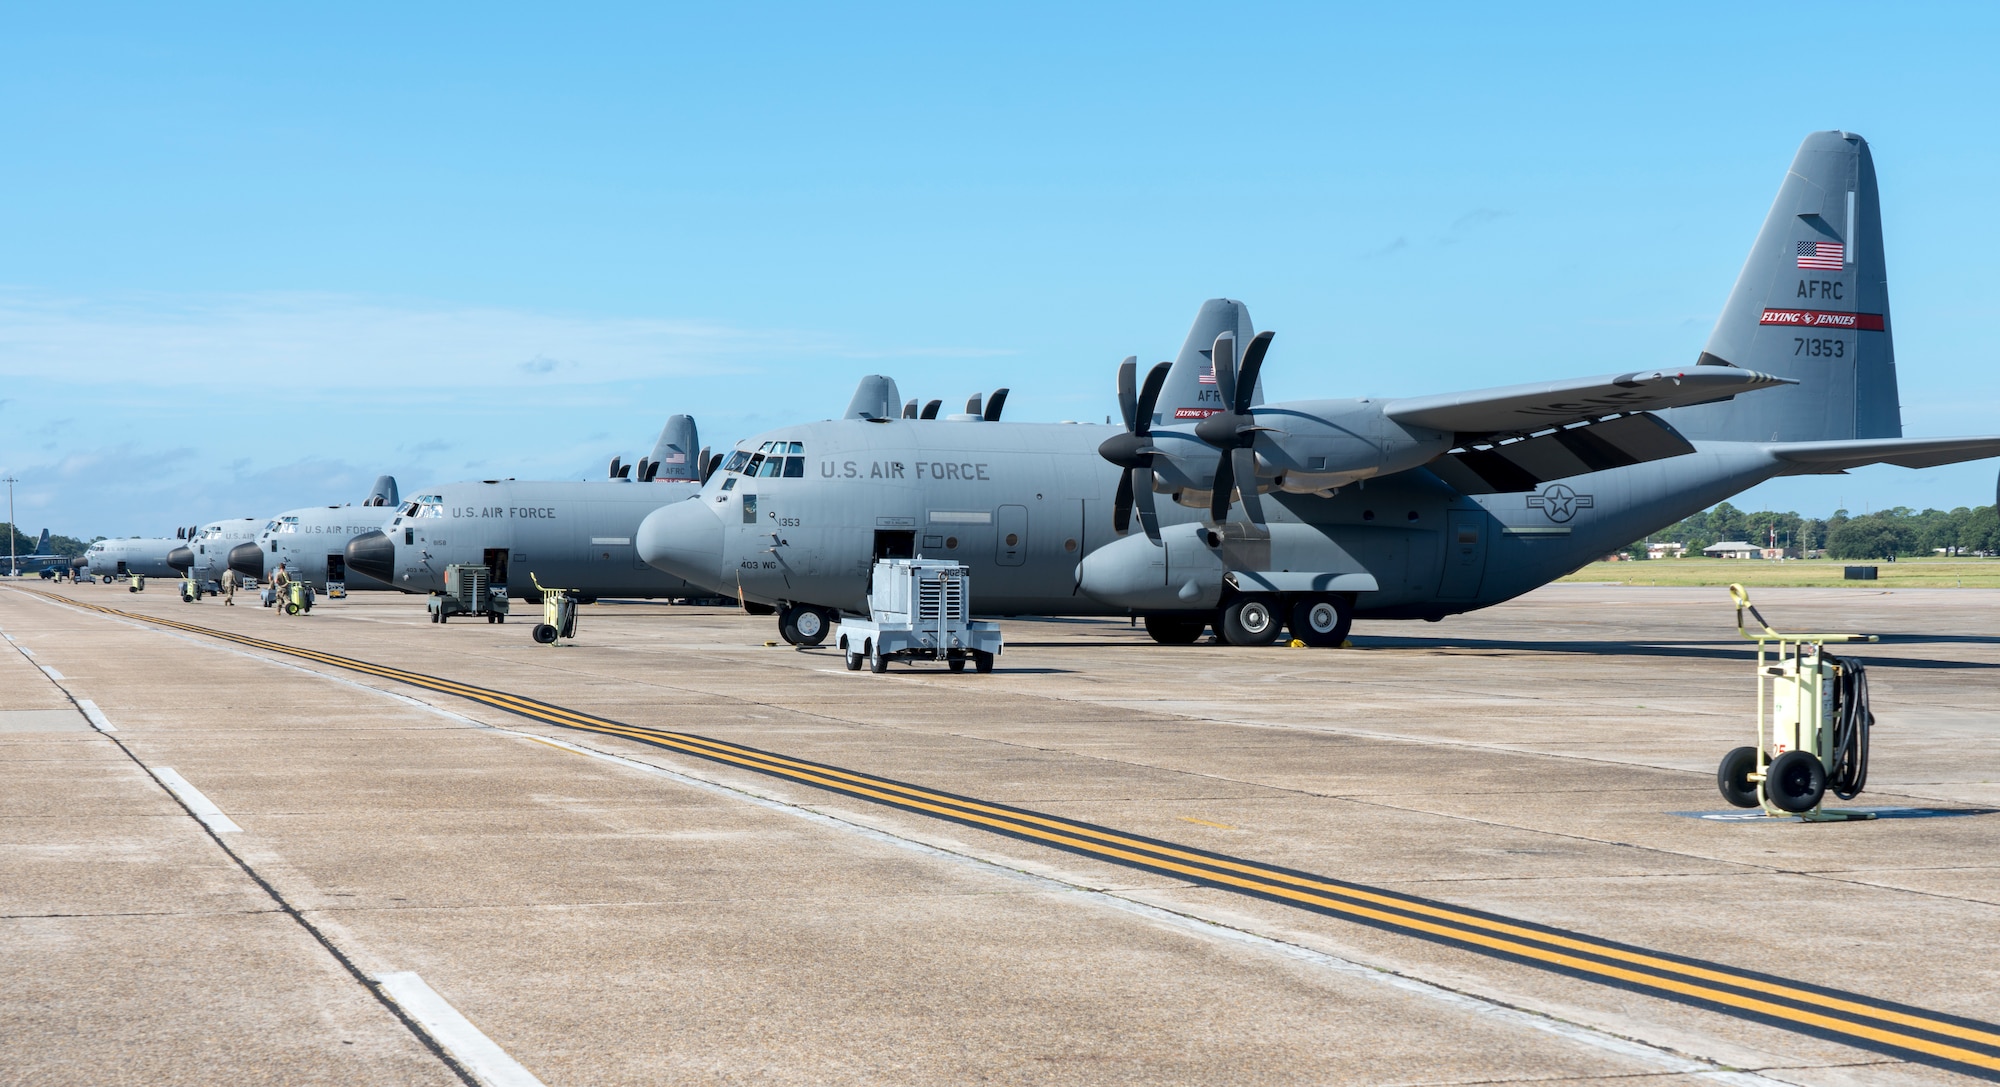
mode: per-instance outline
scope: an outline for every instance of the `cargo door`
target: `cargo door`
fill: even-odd
[[[1445,567],[1438,591],[1439,597],[1447,599],[1467,599],[1477,596],[1482,582],[1487,553],[1488,517],[1483,511],[1450,511],[1447,519]]]
[[[1028,509],[1021,505],[1002,505],[996,512],[996,564],[1005,567],[1018,567],[1024,564],[1028,547]]]
[[[327,554],[326,563],[325,581],[330,583],[335,582],[345,583],[345,575],[344,554]]]

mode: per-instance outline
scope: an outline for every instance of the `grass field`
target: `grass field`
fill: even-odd
[[[1806,560],[1771,561],[1691,558],[1593,563],[1560,580],[1574,582],[1604,582],[1640,586],[1725,586],[1732,583],[1772,587],[1841,587],[1870,589],[1919,588],[2000,588],[2000,558],[1905,559],[1892,563],[1876,561]],[[1874,565],[1878,571],[1877,581],[1845,581],[1844,568],[1849,565]]]

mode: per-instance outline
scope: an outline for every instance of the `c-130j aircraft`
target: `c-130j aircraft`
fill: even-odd
[[[1191,644],[1211,625],[1231,645],[1270,644],[1287,627],[1309,645],[1340,645],[1354,617],[1437,619],[1503,602],[1766,479],[1885,463],[1917,468],[2000,455],[2000,438],[1902,439],[1875,171],[1864,139],[1835,130],[1806,137],[1704,350],[1688,367],[1413,398],[1263,402],[1259,380],[1271,333],[1254,334],[1241,304],[1221,299],[1205,304],[1178,359],[1138,378],[1135,359],[1119,371],[1124,428],[1069,424],[963,423],[895,418],[893,403],[855,417],[774,430],[740,445],[728,468],[783,450],[812,464],[800,479],[718,471],[696,498],[661,508],[639,528],[639,554],[654,566],[748,601],[778,605],[788,639],[802,616],[864,611],[873,560],[915,553],[967,563],[977,611],[987,614],[1141,614],[1156,641]]]

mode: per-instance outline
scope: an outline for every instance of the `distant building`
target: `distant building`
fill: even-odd
[[[1723,541],[1710,545],[1702,550],[1706,557],[1736,559],[1762,558],[1763,548],[1743,541]]]
[[[1649,559],[1679,558],[1684,557],[1687,547],[1686,543],[1674,542],[1652,542],[1647,544],[1647,554]]]

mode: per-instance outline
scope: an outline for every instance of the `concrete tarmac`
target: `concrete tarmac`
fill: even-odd
[[[0,1083],[1646,1083],[1914,1084],[1972,1082],[1965,1074],[881,806],[611,736],[581,733],[379,678],[74,608],[20,590],[0,588]],[[1359,623],[1348,651],[1156,646],[1122,621],[1012,621],[995,675],[896,667],[886,676],[846,672],[834,651],[768,647],[776,621],[719,609],[607,603],[583,608],[576,645],[535,646],[525,622],[429,624],[420,598],[359,594],[293,618],[240,602],[187,604],[161,581],[145,591],[62,585],[56,595],[460,680],[651,728],[680,730],[928,787],[1984,1022],[2000,1022],[2000,591],[1762,590],[1757,604],[1780,627],[1881,632],[1883,643],[1842,650],[1868,661],[1878,722],[1866,806],[1939,813],[1848,824],[1716,821],[1715,761],[1751,738],[1751,656],[1723,591],[1565,585],[1443,624]]]

